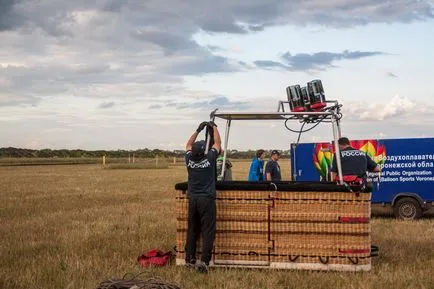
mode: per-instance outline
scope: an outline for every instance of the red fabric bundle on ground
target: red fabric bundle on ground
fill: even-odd
[[[162,266],[166,265],[166,264],[172,255],[172,251],[165,252],[155,249],[153,249],[142,255],[137,258],[138,261],[141,266],[145,267],[153,265],[156,266]]]

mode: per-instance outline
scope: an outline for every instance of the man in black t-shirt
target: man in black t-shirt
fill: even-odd
[[[280,155],[279,151],[275,150],[271,151],[271,156],[265,167],[265,180],[268,181],[281,181],[281,176],[280,167],[278,163],[278,162]]]
[[[185,261],[187,266],[194,266],[201,272],[208,273],[208,268],[212,253],[213,245],[215,237],[216,215],[216,207],[215,203],[216,193],[216,160],[221,150],[221,139],[217,127],[214,122],[202,122],[187,142],[185,159],[188,173],[188,189],[187,196],[189,200],[188,213],[188,223],[187,242],[185,250]],[[207,126],[213,130],[214,144],[205,156],[205,149],[206,145],[205,141],[196,141],[197,135]],[[200,233],[202,233],[203,244],[201,262],[196,265],[196,244]]]
[[[338,140],[341,158],[342,176],[353,176],[356,178],[360,178],[366,183],[367,171],[375,172],[379,172],[380,170],[379,166],[364,152],[352,148],[349,139],[345,137],[343,137]],[[333,160],[331,171],[332,180],[337,180],[337,170],[336,155],[335,153]]]

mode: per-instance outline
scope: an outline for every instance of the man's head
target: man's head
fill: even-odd
[[[280,152],[277,150],[273,150],[271,153],[271,159],[275,160],[273,161],[278,161],[280,156]]]
[[[257,158],[262,160],[263,159],[265,155],[265,151],[263,149],[259,149],[256,153],[256,156]]]
[[[341,150],[351,146],[349,139],[346,137],[342,137],[338,139],[339,150],[340,148]]]
[[[195,160],[199,160],[203,158],[204,156],[206,144],[204,140],[200,140],[202,141],[197,141],[193,143],[192,148],[192,156]]]

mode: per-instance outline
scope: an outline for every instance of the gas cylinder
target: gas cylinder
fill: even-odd
[[[289,103],[291,112],[300,112],[305,111],[306,107],[302,96],[302,92],[300,86],[301,85],[293,85],[287,87],[286,90]]]
[[[311,109],[315,111],[319,111],[327,105],[326,103],[324,91],[321,80],[313,80],[307,83],[307,93],[310,101],[310,105]]]
[[[305,108],[306,111],[310,111],[311,110],[310,105],[310,99],[308,93],[307,87],[302,87],[301,90],[302,99],[304,104]]]

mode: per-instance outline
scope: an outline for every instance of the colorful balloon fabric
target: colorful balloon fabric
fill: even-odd
[[[386,150],[384,144],[375,140],[369,140],[365,141],[361,142],[363,143],[352,144],[353,147],[360,150],[364,152],[369,156],[378,164],[384,164],[386,155]]]
[[[332,149],[330,143],[319,143],[317,144],[316,144],[314,149],[313,160],[315,168],[316,168],[320,175],[322,179],[328,179],[332,163],[333,155]]]
[[[330,171],[332,164],[334,152],[335,152],[334,147],[331,143],[317,143],[314,148],[313,157],[313,164],[323,180],[328,180],[330,177]],[[383,143],[375,140],[362,140],[360,141],[351,141],[351,146],[364,152],[374,160],[378,165],[384,164],[386,155],[386,149]]]

